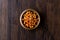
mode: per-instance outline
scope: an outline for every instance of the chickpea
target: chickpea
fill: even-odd
[[[34,23],[39,22],[36,20],[39,20],[35,17],[38,16],[33,12],[28,11],[23,15],[24,17],[22,20],[24,21],[24,25],[28,27],[29,28],[33,28],[36,24]]]

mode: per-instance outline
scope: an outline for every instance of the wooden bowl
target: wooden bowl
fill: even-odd
[[[38,12],[32,9],[27,9],[22,12],[20,16],[20,23],[23,28],[27,29],[27,30],[32,30],[38,27],[39,24],[40,23],[40,16]],[[36,16],[34,17],[34,13]],[[34,21],[34,20],[37,20],[37,21]],[[28,15],[30,15],[29,17]],[[36,17],[36,18],[35,18]],[[29,24],[30,23],[30,24]],[[34,25],[33,25],[34,24]]]

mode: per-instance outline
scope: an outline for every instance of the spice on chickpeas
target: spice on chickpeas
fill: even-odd
[[[23,23],[26,27],[31,28],[33,28],[36,24],[38,22],[37,19],[38,21],[37,14],[35,12],[27,11],[23,16],[22,20],[25,21]]]

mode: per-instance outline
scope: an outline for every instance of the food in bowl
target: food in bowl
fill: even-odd
[[[32,29],[36,28],[40,21],[40,17],[38,13],[36,11],[29,9],[27,10],[25,10],[22,14],[20,18],[21,20],[20,21],[24,28],[28,29]]]

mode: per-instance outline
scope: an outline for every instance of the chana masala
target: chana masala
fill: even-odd
[[[39,22],[38,15],[33,11],[29,10],[25,12],[22,17],[22,22],[25,27],[30,28],[34,28],[37,24]]]

